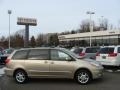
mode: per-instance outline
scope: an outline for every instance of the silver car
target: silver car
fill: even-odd
[[[96,58],[96,53],[99,51],[100,47],[75,47],[71,49],[71,51],[78,55],[82,58],[86,58],[93,59],[95,60]]]

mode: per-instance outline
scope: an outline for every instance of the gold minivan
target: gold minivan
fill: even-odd
[[[103,74],[103,67],[97,62],[93,60],[87,59],[79,59],[81,58],[70,51],[66,49],[62,48],[48,48],[44,47],[46,48],[26,48],[18,50],[16,50],[7,58],[5,62],[6,62],[6,67],[5,72],[7,76],[13,76],[16,82],[21,84],[26,82],[28,79],[29,78],[67,78],[74,79],[80,84],[85,85],[83,84],[87,84],[93,79],[100,78]]]

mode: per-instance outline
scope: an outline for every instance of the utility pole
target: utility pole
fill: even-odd
[[[11,42],[10,37],[10,16],[12,12],[11,10],[8,10],[9,18],[9,46],[8,44],[10,50],[10,40]]]
[[[92,15],[96,13],[94,12],[89,11],[86,13],[90,15],[90,24],[89,29],[90,27],[90,33],[94,32],[93,31],[93,26],[92,19]],[[91,35],[93,34],[90,34],[90,48],[92,45],[92,36]]]

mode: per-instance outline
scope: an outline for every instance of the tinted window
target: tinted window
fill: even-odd
[[[99,52],[99,53],[103,54],[114,53],[114,48],[109,47],[107,48],[101,48]]]
[[[18,51],[13,55],[12,59],[17,59],[15,60],[20,59],[18,60],[22,59],[20,60],[28,58],[27,57],[28,50],[20,50],[22,51]]]
[[[118,47],[118,53],[120,53],[120,47]]]
[[[99,48],[86,48],[85,54],[86,53],[94,53],[98,52]]]
[[[55,50],[51,50],[51,60],[55,60],[66,61],[66,59],[71,59],[71,57],[67,54],[61,51]]]
[[[36,49],[35,50],[31,50],[28,57],[30,59],[42,60],[46,60],[49,59],[49,51],[48,50]]]
[[[77,48],[76,50],[75,48],[73,52],[77,54],[80,54],[81,53],[83,49]]]

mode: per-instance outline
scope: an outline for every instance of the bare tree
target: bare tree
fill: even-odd
[[[99,25],[101,30],[107,30],[109,25],[108,23],[108,19],[103,17],[99,20]]]
[[[42,46],[44,44],[43,35],[44,34],[40,34],[37,36],[36,43],[37,46]]]
[[[34,36],[31,37],[30,45],[33,47],[37,46],[36,45],[36,41]]]
[[[80,31],[81,33],[84,32],[90,32],[90,20],[86,19],[87,20],[83,20],[81,23],[80,27]],[[93,21],[91,21],[93,28],[93,32],[94,30],[96,26],[95,27],[95,22]]]

